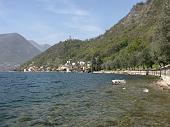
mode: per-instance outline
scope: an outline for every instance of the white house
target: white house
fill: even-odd
[[[84,61],[80,61],[79,63],[82,67],[83,65],[84,67],[85,63]]]
[[[71,64],[71,61],[69,60],[65,63],[67,64]]]
[[[73,66],[75,66],[77,64],[73,62],[72,65]]]

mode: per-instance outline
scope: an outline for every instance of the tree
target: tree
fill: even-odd
[[[91,62],[91,70],[92,72],[95,71],[96,61],[94,56],[93,55]]]
[[[103,61],[101,59],[100,55],[94,56],[96,55],[94,55],[91,62],[92,64],[91,68],[93,68],[90,70],[95,71],[100,71],[102,67]]]
[[[102,62],[101,58],[99,54],[96,58],[96,71],[100,71],[102,66],[103,60]]]
[[[128,62],[129,66],[130,67],[135,68],[137,65],[137,60],[136,51],[135,53],[131,55],[129,59],[129,64]]]
[[[158,23],[157,28],[154,39],[153,40],[151,47],[152,49],[152,56],[155,62],[161,66],[165,66],[165,65],[170,63],[170,8],[169,4],[170,6],[170,2],[169,0],[165,0],[163,4],[163,13],[161,15],[160,21]]]
[[[151,57],[150,51],[148,48],[144,49],[142,53],[143,61],[142,60],[143,63],[141,64],[146,65],[147,68],[152,68],[152,66],[154,63],[152,60],[152,55]]]

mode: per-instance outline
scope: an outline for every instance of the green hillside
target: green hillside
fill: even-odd
[[[30,61],[24,64],[21,68],[22,69],[29,66],[31,63],[39,67],[43,65],[48,66],[53,66],[57,67],[59,64],[63,64],[69,59],[81,60],[90,61],[95,57],[100,57],[102,61],[102,65],[101,65],[103,69],[127,68],[142,67],[151,67],[154,65],[160,65],[162,66],[170,63],[170,0],[149,0],[143,4],[143,2],[139,3],[133,7],[129,14],[102,35],[95,38],[84,41],[76,40],[68,40],[57,44],[50,48],[46,51],[38,56],[34,58]]]

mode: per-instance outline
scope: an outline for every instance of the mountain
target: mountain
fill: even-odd
[[[18,64],[23,64],[25,62],[29,60],[35,56],[41,53],[41,51],[35,47],[28,41],[22,36],[20,34],[14,33],[10,33],[6,34],[0,34],[0,70],[7,70],[14,67],[20,65]]]
[[[36,42],[32,40],[29,41],[29,42],[41,51],[42,51],[42,52],[46,50],[50,47],[52,47],[48,44],[39,44]]]
[[[108,30],[102,35],[98,36],[98,37],[83,41],[77,40],[68,40],[59,43],[53,46],[38,56],[34,58],[30,61],[24,64],[21,69],[27,67],[31,64],[34,64],[36,66],[40,66],[44,65],[49,66],[56,66],[64,63],[69,59],[81,60],[90,61],[95,58],[99,56],[102,61],[102,65],[99,65],[104,69],[130,68],[141,67],[145,68],[163,66],[170,63],[170,4],[170,0],[147,0],[149,1],[137,3],[126,16],[115,25]]]
[[[41,46],[41,51],[44,51],[51,47],[51,45],[47,44],[43,44],[39,46]]]

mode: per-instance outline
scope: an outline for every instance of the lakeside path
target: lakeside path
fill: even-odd
[[[136,75],[148,75],[155,76],[160,78],[161,79],[156,82],[156,83],[162,90],[166,90],[170,91],[170,70],[168,70],[165,72],[166,71],[161,71],[161,74],[160,71],[131,71],[125,70],[127,71],[106,71],[92,72],[95,73],[106,73],[121,74]]]

